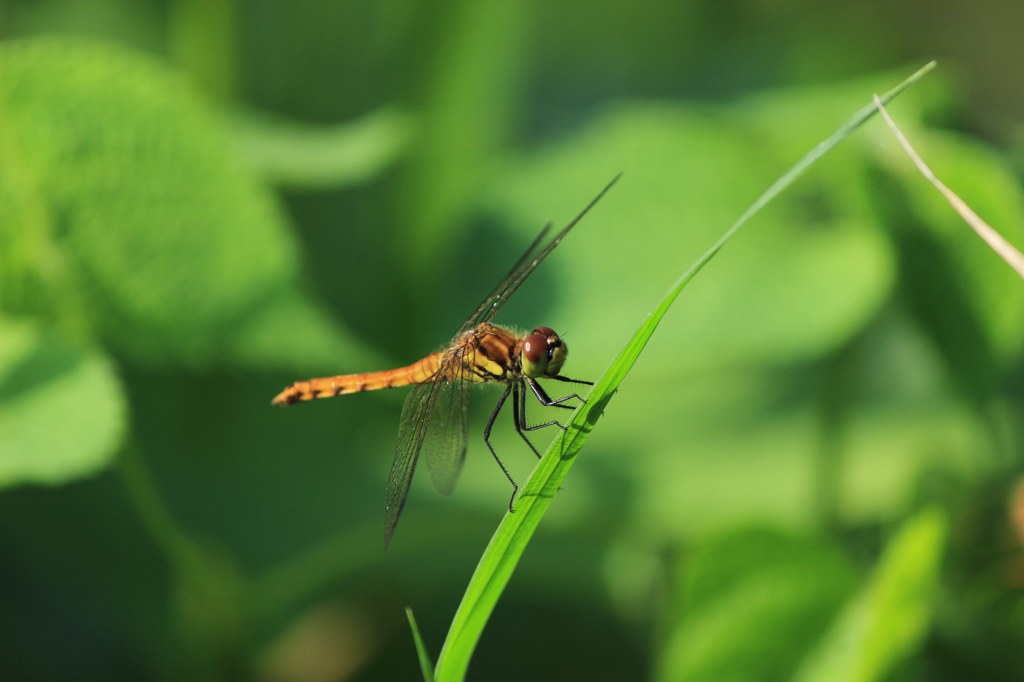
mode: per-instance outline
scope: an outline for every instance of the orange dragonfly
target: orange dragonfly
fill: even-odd
[[[312,379],[292,384],[273,399],[273,404],[288,405],[302,401],[384,388],[415,385],[403,405],[395,457],[386,485],[385,548],[389,544],[407,496],[418,457],[422,451],[435,488],[445,496],[452,493],[465,457],[470,393],[473,383],[505,383],[505,388],[484,429],[484,442],[514,488],[508,505],[510,512],[519,488],[489,442],[490,433],[501,409],[511,395],[514,428],[537,456],[541,456],[524,432],[554,426],[565,429],[556,419],[531,426],[526,421],[527,388],[543,406],[575,409],[565,401],[584,398],[575,393],[552,400],[536,380],[542,378],[577,384],[594,385],[590,382],[566,377],[559,374],[567,358],[567,346],[551,328],[540,326],[525,334],[491,324],[490,320],[537,266],[618,180],[618,175],[566,227],[550,238],[548,224],[519,260],[470,317],[447,346],[406,367],[383,371]]]

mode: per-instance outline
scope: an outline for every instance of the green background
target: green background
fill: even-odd
[[[932,58],[940,66],[889,108],[938,176],[1011,241],[1024,245],[1023,17],[1015,1],[951,2],[428,2],[9,0],[0,6],[0,671],[2,680],[415,680],[419,670],[403,607],[411,607],[435,657],[471,572],[505,509],[510,488],[481,439],[497,390],[475,390],[466,467],[454,496],[441,498],[420,474],[388,552],[382,552],[383,494],[405,388],[271,409],[270,398],[295,379],[403,366],[442,346],[548,221],[563,226],[619,171],[624,177],[527,281],[494,321],[524,329],[553,326],[572,348],[564,374],[594,381],[667,289],[778,176],[855,111]],[[882,124],[872,121],[750,223],[687,288],[620,389],[523,558],[478,647],[470,680],[1018,680],[1024,672],[1024,286],[918,175]],[[492,440],[520,484],[536,461],[502,416]]]

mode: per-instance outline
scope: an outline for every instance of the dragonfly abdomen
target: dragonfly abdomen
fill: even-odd
[[[424,383],[434,375],[440,364],[442,353],[434,353],[409,366],[391,370],[311,379],[294,383],[274,398],[272,404],[288,405],[303,401],[365,391]]]

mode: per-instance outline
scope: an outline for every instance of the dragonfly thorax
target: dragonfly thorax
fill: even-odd
[[[567,357],[567,346],[553,330],[547,327],[537,327],[522,341],[521,364],[523,374],[532,378],[537,378],[545,376],[553,377],[558,375]]]

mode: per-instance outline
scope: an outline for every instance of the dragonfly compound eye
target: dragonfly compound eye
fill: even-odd
[[[522,346],[521,360],[523,372],[528,376],[536,378],[546,374],[549,361],[549,349],[548,338],[541,333],[534,332],[524,339]]]
[[[547,376],[555,376],[559,374],[567,356],[567,345],[552,331],[552,336],[547,339],[549,347],[549,359],[546,371]]]
[[[552,329],[548,327],[541,326],[535,328],[532,332],[532,334],[539,334],[545,337],[557,337],[556,332]]]

